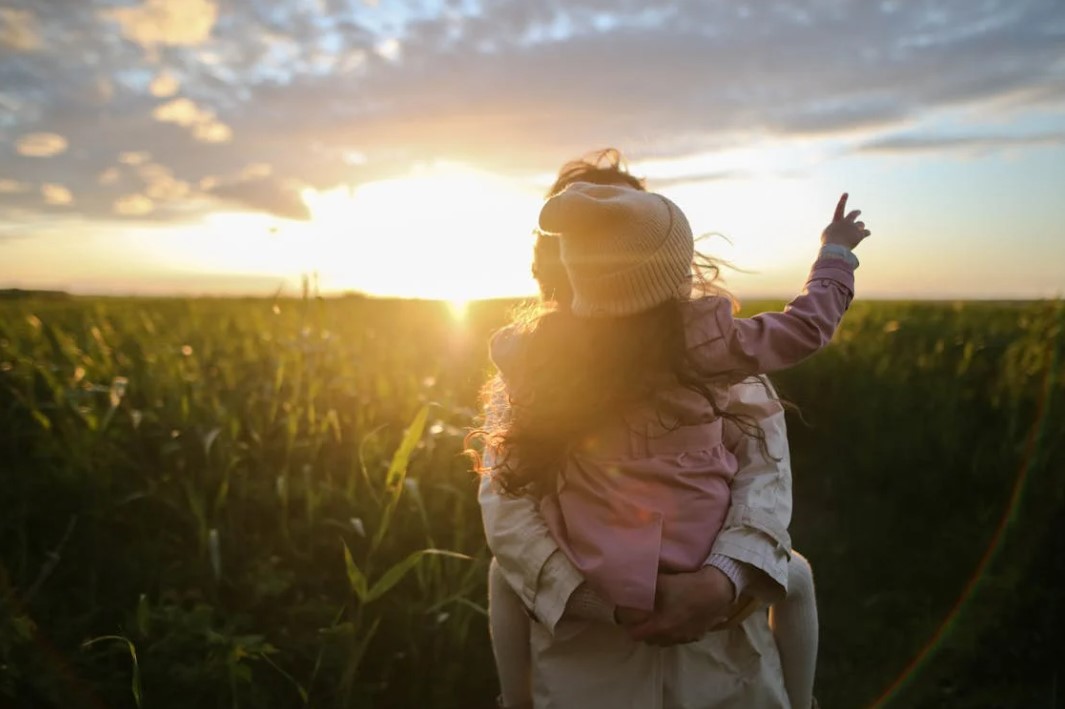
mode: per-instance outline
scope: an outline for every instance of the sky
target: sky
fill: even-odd
[[[847,191],[873,234],[859,249],[858,295],[876,298],[1037,298],[1065,296],[1065,7],[1062,0],[812,0],[808,2],[539,0],[145,0],[0,0],[0,286],[114,294],[297,294],[302,275],[316,274],[321,290],[461,300],[531,294],[531,233],[544,192],[561,163],[594,149],[616,146],[650,188],[675,199],[704,240],[699,247],[734,264],[725,281],[739,297],[784,297],[799,290],[839,193]]]

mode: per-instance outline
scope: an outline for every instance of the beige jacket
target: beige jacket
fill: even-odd
[[[533,690],[536,709],[588,709],[630,707],[642,709],[781,708],[788,707],[776,646],[768,627],[767,612],[757,611],[736,627],[707,634],[698,642],[663,649],[631,640],[620,626],[563,617],[567,600],[583,580],[552,538],[534,500],[499,495],[485,477],[478,493],[488,544],[509,583],[538,622],[532,624]],[[740,464],[733,482],[730,511],[711,551],[750,564],[765,573],[757,594],[768,603],[783,597],[787,586],[787,561],[790,555],[791,473],[783,409],[772,392],[753,379],[734,386],[729,411],[755,416],[765,431],[770,452],[780,461],[763,458],[756,441],[730,430],[731,446]]]

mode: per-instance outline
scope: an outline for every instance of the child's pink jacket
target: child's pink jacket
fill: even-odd
[[[728,511],[731,481],[737,466],[722,437],[722,422],[702,396],[678,386],[661,393],[656,406],[627,412],[586,438],[564,464],[556,494],[543,497],[541,512],[559,545],[594,589],[620,606],[652,611],[658,571],[688,572],[703,566]],[[733,317],[730,300],[719,297],[700,298],[684,305],[688,349],[705,372],[729,372],[728,380],[715,381],[714,393],[719,409],[728,408],[728,385],[755,374],[767,373],[793,366],[828,344],[853,297],[855,267],[843,259],[822,256],[815,262],[803,292],[781,312],[740,319]],[[511,371],[515,347],[521,347],[519,334],[506,329],[492,342],[492,355],[505,381],[519,373]],[[680,427],[663,428],[659,420],[681,422]]]

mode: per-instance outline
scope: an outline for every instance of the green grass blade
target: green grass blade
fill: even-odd
[[[366,602],[368,603],[381,597],[400,581],[403,577],[427,555],[434,555],[471,560],[470,556],[452,551],[436,549],[423,549],[412,553],[405,558],[388,569],[373,585],[366,596]]]
[[[373,538],[371,548],[376,549],[387,532],[391,519],[403,490],[404,484],[411,455],[423,434],[429,412],[429,405],[424,405],[420,409],[405,432],[400,444],[391,460],[385,481],[385,494],[384,507],[381,518]]]
[[[341,540],[343,548],[346,571],[351,588],[360,602],[366,602],[368,585],[366,577],[356,564],[346,543],[342,538]]]
[[[125,643],[129,651],[132,662],[132,674],[131,689],[137,708],[142,707],[142,690],[138,659],[135,647],[132,641],[122,636],[114,635],[108,635],[89,639],[83,642],[81,648],[86,649],[99,642],[106,641],[112,641]]]

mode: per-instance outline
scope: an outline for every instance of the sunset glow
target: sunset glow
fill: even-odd
[[[539,202],[534,193],[504,179],[461,165],[441,164],[420,167],[403,176],[364,184],[354,188],[343,186],[324,192],[304,192],[312,216],[305,228],[307,256],[326,290],[366,290],[375,294],[410,296],[458,301],[512,294],[530,289],[531,228]]]

